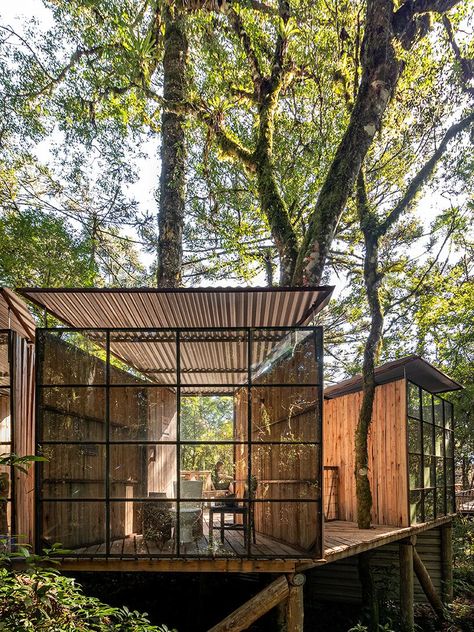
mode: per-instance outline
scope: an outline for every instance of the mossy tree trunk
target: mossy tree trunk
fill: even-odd
[[[160,287],[173,287],[181,285],[182,275],[182,239],[184,223],[185,201],[186,143],[184,124],[185,120],[184,114],[177,113],[176,104],[185,104],[188,46],[185,28],[185,15],[174,6],[165,3],[163,10],[164,32],[163,77],[163,93],[164,105],[161,120],[161,168],[159,210],[158,222],[159,228],[157,284]]]
[[[371,322],[369,334],[365,344],[362,375],[363,381],[363,398],[357,427],[355,435],[355,471],[357,506],[357,520],[359,528],[369,529],[371,521],[372,496],[368,475],[369,471],[368,452],[368,438],[372,415],[375,392],[375,365],[379,354],[382,336],[384,319],[379,296],[379,289],[382,279],[378,269],[379,228],[376,215],[370,208],[367,196],[364,176],[362,171],[358,175],[357,196],[357,207],[365,244],[364,267],[364,280]]]

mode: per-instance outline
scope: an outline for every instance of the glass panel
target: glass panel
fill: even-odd
[[[423,439],[424,449],[423,451],[425,455],[434,455],[433,434],[433,426],[429,424],[423,423]]]
[[[408,415],[416,418],[420,418],[420,402],[419,387],[409,381],[407,384],[408,394]]]
[[[453,432],[448,430],[445,432],[446,452],[446,457],[451,458],[453,458],[453,451],[454,447],[453,440]]]
[[[444,401],[444,406],[445,424],[446,428],[452,429],[453,427],[453,407],[451,403],[447,401]]]
[[[279,445],[257,444],[252,447],[252,473],[256,479],[257,489],[257,498],[264,499],[276,498],[287,499],[318,500],[321,494],[320,485],[320,446],[312,445],[291,444]]]
[[[163,384],[176,384],[176,334],[172,332],[157,332],[142,330],[144,331],[121,331],[111,332],[110,339],[111,364],[110,369],[110,382],[114,384],[144,384],[152,382]],[[127,362],[127,358],[131,358],[134,364]]]
[[[410,518],[411,524],[419,523],[423,521],[422,510],[422,492],[418,491],[410,491]]]
[[[451,488],[447,488],[447,513],[455,513],[456,511],[454,490]]]
[[[291,557],[291,554],[299,556],[312,552],[316,554],[319,547],[317,540],[320,522],[320,506],[318,502],[262,502],[254,502],[254,518],[257,543],[253,544],[251,550],[253,555],[262,555],[265,550],[269,556]]]
[[[446,514],[445,506],[446,498],[446,491],[444,487],[439,487],[436,491],[436,516],[442,516]]]
[[[0,393],[0,443],[9,443],[11,440],[10,403],[9,390],[7,389],[2,390]]]
[[[435,454],[439,457],[444,456],[444,432],[443,428],[436,426],[435,427]]]
[[[80,384],[84,385],[105,383],[105,363],[106,354],[105,349],[106,341],[105,332],[66,332],[60,330],[53,332],[38,332],[40,346],[38,357],[40,364],[40,384]]]
[[[424,511],[425,515],[424,517],[425,521],[433,520],[435,516],[434,497],[434,490],[424,491]]]
[[[318,388],[314,387],[253,387],[251,391],[252,403],[252,441],[256,442],[265,441],[285,441],[292,442],[311,441],[318,442],[320,438],[320,409]]]
[[[177,414],[176,410],[177,402],[176,393],[173,389],[165,387],[143,388],[136,386],[128,387],[114,387],[109,389],[110,407],[110,438],[114,441],[176,441]]]
[[[221,385],[228,384],[239,385],[247,381],[248,373],[248,354],[247,331],[237,329],[228,331],[217,331],[213,330],[193,332],[182,332],[180,336],[180,364],[181,374],[180,379],[182,385],[205,384]]]
[[[43,502],[42,507],[42,514],[41,537],[43,545],[50,545],[58,543],[75,553],[82,555],[91,556],[105,554],[105,503],[101,502]]]
[[[421,457],[417,455],[413,455],[409,454],[409,477],[410,483],[409,485],[410,489],[414,489],[422,487],[421,464]]]
[[[10,498],[11,496],[11,487],[12,467],[9,465],[0,465],[0,496]],[[5,458],[11,454],[11,450],[9,445],[0,445],[0,456]]]
[[[434,423],[440,426],[443,426],[443,400],[438,397],[434,396],[433,397],[434,419]]]
[[[414,453],[421,454],[421,434],[420,421],[412,419],[408,419],[408,448],[409,452]]]
[[[427,488],[435,486],[436,475],[435,466],[435,457],[424,457],[424,468],[423,487]]]
[[[19,541],[19,539],[17,535],[12,536],[12,515],[11,517],[12,503],[8,501],[5,506],[5,525],[2,520],[0,524],[0,546],[0,555],[11,552],[15,547],[15,543]],[[4,524],[6,528],[2,528]]]
[[[446,459],[446,485],[451,488],[454,484],[454,461],[451,459]]]
[[[422,396],[422,414],[423,420],[427,423],[433,423],[432,395],[426,391],[421,390]]]
[[[192,389],[182,389],[181,396],[180,428],[181,440],[198,441],[234,441],[234,399],[232,395],[221,396],[217,395],[195,395],[187,396],[186,391]],[[246,430],[247,409],[244,404],[243,417],[244,427],[242,431]]]
[[[182,493],[186,495],[198,494],[194,497],[219,498],[224,497],[241,498],[247,495],[248,469],[247,446],[243,445],[235,446],[231,444],[195,444],[181,446],[181,479],[183,487]]]
[[[444,459],[440,457],[436,458],[436,486],[444,486],[445,484],[444,471]]]
[[[105,446],[91,443],[79,445],[44,445],[41,452],[48,461],[41,464],[41,490],[44,498],[102,498],[105,494]]]
[[[174,497],[173,483],[176,479],[176,445],[158,444],[154,445],[128,444],[110,445],[110,497],[131,499],[138,498],[146,498],[157,493],[164,494],[169,498]]]
[[[254,514],[254,505],[244,501],[236,501],[232,503],[224,501],[216,501],[204,508],[204,538],[208,537],[208,548],[206,549],[206,540],[197,540],[197,547],[204,550],[205,554],[210,554],[216,557],[222,557],[247,556],[246,535],[249,531],[249,523]],[[192,545],[188,542],[181,542],[180,546],[187,556]],[[183,525],[183,520],[193,521],[192,513],[188,519],[181,510],[180,517],[180,529]],[[187,536],[180,534],[180,542]],[[189,540],[189,526],[187,539]]]
[[[163,500],[157,493],[147,501],[140,502],[122,501],[112,501],[110,505],[110,552],[112,556],[129,557],[157,555],[170,555],[176,553],[175,540],[173,535],[176,518],[175,503]]]
[[[252,383],[257,384],[319,384],[319,375],[316,357],[316,335],[314,331],[302,330],[257,330],[252,330]]]
[[[0,385],[8,385],[10,380],[9,350],[9,334],[5,332],[0,332]]]
[[[78,441],[105,441],[105,389],[98,387],[55,387],[39,389],[40,406],[39,415],[39,424],[41,439],[45,441],[59,440]]]

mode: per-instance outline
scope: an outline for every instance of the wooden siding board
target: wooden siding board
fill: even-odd
[[[408,496],[406,473],[406,426],[404,396],[406,383],[404,379],[377,386],[375,395],[373,416],[369,436],[369,476],[373,497],[372,520],[374,524],[385,524],[403,527],[409,524],[407,508]],[[357,392],[324,401],[324,466],[339,466],[339,478],[340,518],[349,521],[356,521],[356,503],[354,469],[354,439],[362,398],[362,392]]]

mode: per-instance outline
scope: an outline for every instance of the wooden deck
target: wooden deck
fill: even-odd
[[[151,557],[155,555],[174,555],[168,542],[169,551],[157,548],[144,541],[140,534],[113,541],[111,549],[111,557],[104,559],[105,545],[96,545],[77,550],[79,554],[87,555],[88,558],[69,558],[62,560],[62,570],[87,571],[192,572],[256,572],[289,573],[307,570],[314,567],[358,554],[439,526],[452,520],[452,516],[446,516],[430,522],[408,527],[375,526],[368,530],[358,530],[356,523],[345,521],[328,522],[325,526],[325,548],[324,557],[320,559],[291,559],[292,555],[302,555],[299,550],[257,533],[257,541],[254,550],[259,559],[246,559],[242,534],[238,532],[226,532],[225,543],[221,544],[218,530],[215,531],[214,542],[211,549],[207,535],[188,546],[188,550],[184,551],[187,557],[178,559],[170,557]],[[277,558],[269,558],[269,556],[281,555]]]

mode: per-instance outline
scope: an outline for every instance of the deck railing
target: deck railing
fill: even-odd
[[[339,516],[339,468],[336,466],[324,466],[323,471],[323,486],[324,517],[325,521],[338,520]]]
[[[456,492],[456,511],[460,513],[467,514],[474,514],[474,489],[469,489]]]

